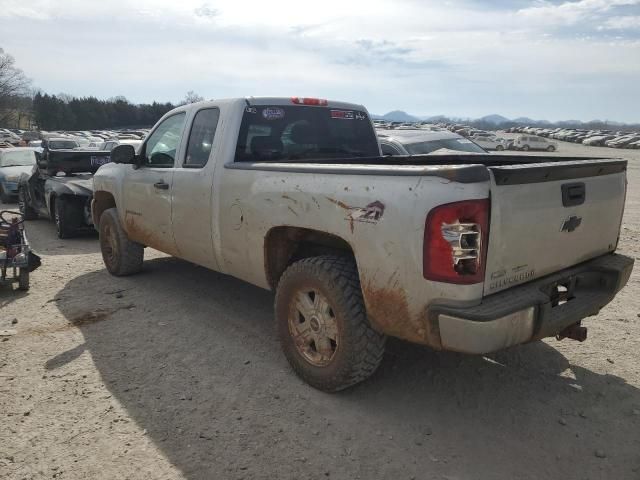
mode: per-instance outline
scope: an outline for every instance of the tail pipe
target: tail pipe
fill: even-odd
[[[556,336],[557,340],[562,340],[565,338],[567,338],[581,342],[584,342],[587,338],[587,328],[580,325],[580,322],[574,324],[569,326],[563,330]]]

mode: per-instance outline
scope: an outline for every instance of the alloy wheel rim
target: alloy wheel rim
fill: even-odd
[[[307,362],[318,367],[325,367],[333,360],[339,345],[338,324],[334,313],[326,297],[316,289],[303,289],[296,292],[294,296],[288,319],[289,331],[298,352]]]

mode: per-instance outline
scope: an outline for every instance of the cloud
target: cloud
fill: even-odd
[[[638,114],[629,101],[640,82],[640,43],[637,26],[639,0],[591,0],[548,2],[469,0],[454,2],[326,0],[311,13],[293,0],[273,2],[223,2],[219,0],[111,0],[105,3],[82,0],[0,0],[0,45],[10,52],[36,85],[49,92],[66,91],[75,94],[108,97],[122,93],[133,101],[180,100],[189,88],[208,98],[253,95],[314,95],[361,102],[377,113],[399,108],[418,114],[482,115],[495,112],[539,117],[604,117],[638,121]],[[43,54],[42,37],[47,39],[47,55]],[[38,36],[23,34],[38,31]]]
[[[640,0],[581,0],[577,1],[569,1],[558,4],[554,4],[547,2],[531,7],[524,8],[519,10],[518,14],[522,16],[528,21],[543,25],[574,25],[581,21],[594,19],[617,7],[640,5]]]
[[[612,17],[606,20],[603,25],[600,26],[601,29],[608,30],[619,30],[636,29],[640,29],[640,16],[626,16],[622,17],[618,16],[616,17]]]

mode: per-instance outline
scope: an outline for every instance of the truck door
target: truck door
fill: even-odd
[[[185,112],[179,112],[163,120],[149,136],[140,153],[145,160],[140,167],[129,172],[124,178],[123,192],[125,213],[124,218],[125,228],[129,237],[135,241],[173,255],[177,255],[176,246],[171,227],[171,192],[174,174],[176,157],[179,150],[186,116]]]
[[[213,247],[212,202],[213,178],[215,163],[215,150],[220,138],[219,127],[220,110],[214,106],[198,110],[193,117],[181,165],[175,169],[172,192],[172,223],[175,242],[181,258],[218,270]]]

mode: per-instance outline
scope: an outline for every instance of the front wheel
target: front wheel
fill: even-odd
[[[555,151],[555,147],[553,145],[549,145],[547,148],[548,153],[549,152],[553,152]]]
[[[99,240],[104,263],[108,271],[115,276],[124,276],[134,274],[140,271],[142,268],[144,253],[144,249],[143,245],[129,240],[120,222],[116,208],[111,208],[104,211],[99,219]]]
[[[321,256],[303,259],[291,265],[283,274],[278,284],[275,303],[275,314],[279,339],[286,358],[296,373],[311,386],[327,392],[335,392],[349,387],[370,377],[378,367],[383,357],[386,337],[373,329],[368,322],[356,266],[352,258],[333,256]]]
[[[81,206],[78,201],[73,201],[62,198],[56,198],[54,205],[54,217],[58,238],[63,239],[71,238],[77,235],[77,232],[83,222],[83,214]]]
[[[19,290],[26,291],[28,291],[30,287],[30,277],[28,268],[20,268],[19,270],[18,281],[18,286]]]
[[[19,187],[18,192],[18,204],[19,210],[21,214],[25,220],[32,220],[37,218],[37,212],[32,207],[28,205],[26,195],[23,187]]]
[[[497,151],[503,151],[504,149],[505,148],[501,145],[497,145],[496,148]]]
[[[529,145],[523,145],[521,149],[524,151],[529,151],[530,149]]]

